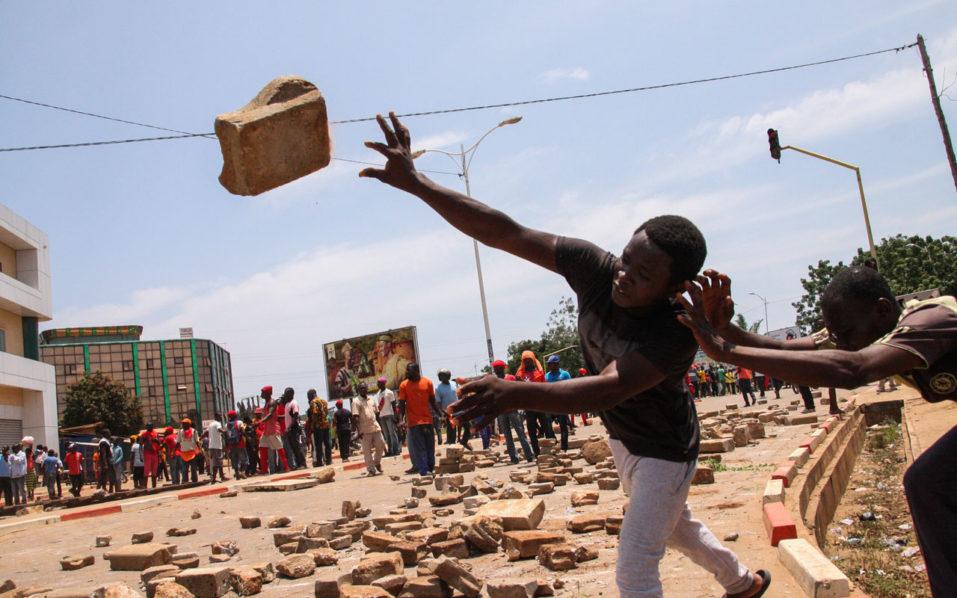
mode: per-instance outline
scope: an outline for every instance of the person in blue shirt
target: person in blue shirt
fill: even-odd
[[[0,492],[2,492],[5,507],[13,505],[13,497],[10,465],[8,460],[9,456],[9,448],[3,447],[0,456]]]
[[[49,449],[46,456],[43,461],[44,476],[44,480],[48,493],[50,499],[60,498],[61,494],[57,492],[57,483],[61,470],[62,472],[63,465],[53,449]]]
[[[124,476],[124,455],[120,439],[116,439],[112,447],[112,451],[111,466],[113,467],[115,479],[115,487],[110,491],[114,492],[118,492],[122,490],[122,484]]]
[[[437,374],[440,383],[435,387],[436,400],[441,408],[441,416],[445,423],[446,427],[446,444],[453,444],[456,440],[456,431],[448,415],[447,408],[453,403],[458,400],[455,390],[451,383],[451,372],[446,369],[440,369]]]
[[[546,370],[545,379],[547,383],[557,382],[571,379],[570,373],[560,367],[560,357],[557,355],[551,355],[546,360]],[[552,416],[554,420],[558,422],[560,427],[560,436],[561,450],[568,451],[569,428],[570,424],[569,415],[561,414]]]

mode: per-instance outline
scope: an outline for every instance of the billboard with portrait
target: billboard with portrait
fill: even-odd
[[[419,361],[415,325],[351,338],[323,344],[326,377],[330,400],[347,399],[356,395],[356,388],[360,382],[366,382],[370,390],[375,390],[378,378],[385,378],[387,387],[396,391],[405,376],[407,363]]]

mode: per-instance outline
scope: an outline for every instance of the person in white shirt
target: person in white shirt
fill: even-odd
[[[218,472],[221,482],[226,480],[223,468],[223,433],[221,421],[222,417],[220,413],[214,413],[215,419],[209,424],[206,431],[208,443],[210,466],[210,484],[216,483],[216,477]]]
[[[381,376],[377,381],[378,391],[374,398],[379,414],[379,419],[385,441],[386,449],[386,456],[392,456],[399,455],[401,451],[401,446],[399,440],[396,426],[394,405],[395,399],[394,392],[387,387],[387,379]]]
[[[14,504],[28,504],[25,481],[27,470],[27,458],[20,444],[13,446],[13,454],[9,456],[10,471],[10,475],[13,492]]]
[[[284,443],[286,450],[286,455],[291,469],[305,468],[306,464],[304,452],[302,448],[302,429],[298,404],[294,399],[294,389],[287,387],[284,391],[281,401],[284,408],[284,418],[285,428]]]
[[[373,398],[368,396],[368,389],[365,382],[360,382],[357,388],[358,396],[352,399],[353,418],[357,421],[357,426],[365,464],[369,475],[373,476],[382,473],[381,460],[385,449],[380,426],[377,420],[377,406]]]
[[[132,442],[131,451],[131,463],[132,467],[134,488],[146,488],[144,473],[144,469],[145,463],[143,458],[142,447],[136,435],[130,437]]]

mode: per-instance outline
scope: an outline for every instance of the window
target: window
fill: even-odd
[[[0,352],[6,352],[6,347],[5,330],[1,329],[0,330]]]
[[[133,371],[134,369],[134,364],[132,360],[128,360],[123,362],[123,371]]]
[[[146,369],[154,369],[155,367],[155,360],[153,359],[147,359],[146,362]]]
[[[64,367],[67,375],[72,375],[76,374],[76,364],[68,364]]]
[[[174,365],[184,365],[184,358],[182,357],[174,357]]]

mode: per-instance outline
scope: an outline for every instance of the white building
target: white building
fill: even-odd
[[[33,436],[37,444],[58,447],[57,409],[54,367],[40,361],[38,323],[52,318],[50,265],[47,236],[24,219],[0,204],[0,446],[14,444],[26,435]]]

